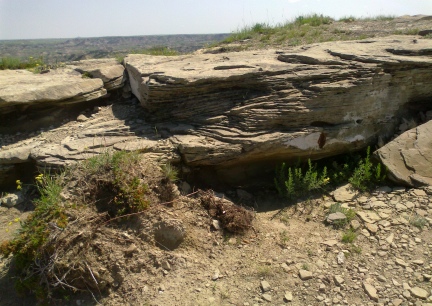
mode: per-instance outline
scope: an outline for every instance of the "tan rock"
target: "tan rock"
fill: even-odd
[[[377,291],[374,286],[366,282],[363,282],[363,287],[366,293],[373,301],[377,302],[378,300],[378,296]]]
[[[35,74],[26,70],[0,70],[0,114],[12,111],[13,107],[18,107],[22,109],[30,106],[42,104],[50,104],[59,105],[67,103],[90,101],[105,95],[106,91],[103,87],[103,83],[101,79],[83,79],[81,75],[72,73],[70,68],[51,73],[43,74]]]
[[[93,78],[97,78],[102,80],[107,91],[119,88],[123,86],[126,80],[125,69],[123,65],[119,64],[116,60],[112,58],[106,59],[94,59],[72,62],[69,66],[80,72],[80,73],[88,75]]]
[[[401,135],[394,140],[378,150],[375,154],[380,158],[382,163],[386,166],[389,172],[389,178],[398,183],[411,186],[432,185],[432,160],[428,157],[432,155],[432,140],[430,136],[432,132],[432,120],[406,132]],[[422,190],[413,192],[424,196]]]

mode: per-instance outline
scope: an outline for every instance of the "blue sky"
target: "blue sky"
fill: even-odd
[[[0,39],[55,38],[145,35],[170,34],[185,34],[228,33],[236,30],[241,27],[259,22],[264,22],[272,24],[280,23],[308,13],[321,13],[336,18],[351,15],[359,17],[369,17],[379,15],[414,15],[419,14],[432,15],[432,0],[360,0],[354,1],[344,0],[160,0],[17,0],[0,0]]]

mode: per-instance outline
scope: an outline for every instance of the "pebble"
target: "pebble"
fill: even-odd
[[[265,301],[270,302],[272,301],[272,296],[268,294],[263,294],[262,297]]]
[[[302,269],[300,269],[299,272],[299,276],[301,280],[305,281],[313,278],[313,276],[312,272]]]
[[[366,293],[373,301],[378,302],[378,297],[376,288],[370,284],[365,282],[363,282],[363,287]]]
[[[263,280],[265,281],[261,281],[261,287],[263,292],[267,292],[271,290],[271,286],[270,285],[267,281]]]
[[[419,287],[415,287],[410,289],[410,292],[414,297],[422,299],[427,299],[429,295],[427,291]]]
[[[293,300],[293,296],[292,292],[287,292],[289,291],[285,292],[284,298],[287,302],[291,302]]]

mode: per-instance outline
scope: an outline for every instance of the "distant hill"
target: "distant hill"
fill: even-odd
[[[0,57],[17,57],[21,59],[26,59],[31,56],[34,57],[43,57],[44,61],[49,63],[62,62],[94,58],[115,57],[121,57],[128,53],[138,52],[141,50],[156,47],[167,47],[182,53],[187,53],[192,52],[205,46],[222,40],[228,37],[230,34],[204,34],[196,35],[193,34],[189,35],[160,35],[138,36],[119,36],[107,37],[85,38],[63,39],[11,40],[0,40]]]

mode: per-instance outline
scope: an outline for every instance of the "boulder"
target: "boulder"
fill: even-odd
[[[191,125],[190,132],[172,136],[172,141],[178,146],[184,162],[191,166],[213,166],[219,174],[235,181],[255,171],[258,164],[263,163],[268,169],[271,162],[277,163],[283,160],[318,159],[362,148],[373,143],[380,137],[386,140],[393,136],[395,128],[400,124],[401,114],[406,106],[420,102],[432,96],[432,83],[427,81],[432,78],[431,40],[420,39],[413,43],[413,36],[395,36],[357,41],[329,42],[282,50],[265,50],[212,54],[196,54],[171,57],[165,57],[133,54],[126,57],[125,62],[132,91],[146,110],[146,121],[157,123],[169,121]]]
[[[125,70],[124,66],[117,62],[117,60],[112,58],[106,59],[94,59],[72,62],[69,66],[73,68],[85,76],[88,76],[92,78],[97,78],[102,80],[104,84],[105,89],[109,91],[115,89],[121,88],[125,84],[126,78]]]
[[[432,185],[432,120],[410,130],[405,132],[389,143],[375,152],[381,161],[388,169],[388,177],[397,183],[410,186]]]
[[[93,100],[106,95],[106,90],[101,79],[82,78],[80,74],[70,69],[59,69],[43,74],[36,74],[26,70],[0,70],[0,116],[15,111],[23,111],[30,106],[49,105],[55,105],[58,107],[62,105]]]

